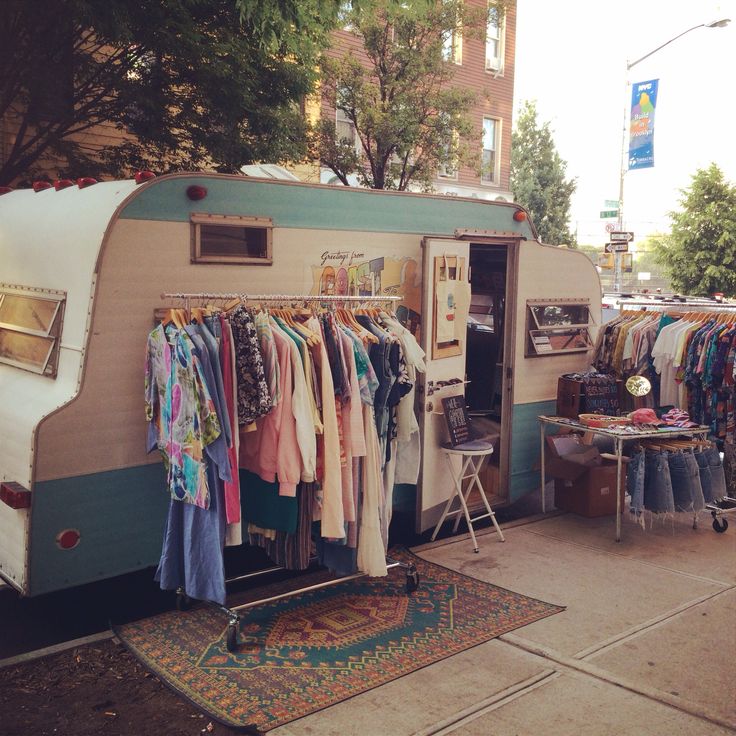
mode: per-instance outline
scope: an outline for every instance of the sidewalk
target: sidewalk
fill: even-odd
[[[638,734],[650,736],[730,734],[736,730],[736,537],[731,531],[718,535],[711,529],[709,516],[703,516],[697,531],[685,515],[646,530],[624,521],[622,542],[614,542],[615,517],[589,519],[567,514],[504,528],[505,544],[489,531],[480,533],[480,553],[475,555],[465,535],[414,549],[424,558],[515,591],[568,607],[566,611],[525,627],[310,716],[272,731],[273,736],[414,735],[496,736]]]

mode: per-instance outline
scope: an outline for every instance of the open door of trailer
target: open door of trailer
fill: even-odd
[[[442,406],[442,398],[464,394],[466,339],[464,317],[455,319],[463,313],[463,304],[457,304],[458,298],[462,299],[466,289],[469,303],[470,243],[449,239],[427,239],[423,241],[423,284],[421,342],[426,354],[426,370],[419,394],[419,419],[422,447],[422,467],[417,498],[417,531],[425,531],[436,524],[453,487],[451,478],[441,445],[448,437]]]

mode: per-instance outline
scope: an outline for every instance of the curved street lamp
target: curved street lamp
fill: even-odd
[[[624,106],[621,153],[618,211],[618,223],[617,227],[619,231],[623,230],[624,180],[627,169],[627,135],[629,111],[629,81],[628,74],[630,70],[641,62],[688,33],[699,28],[721,28],[726,26],[732,21],[728,17],[708,23],[702,23],[691,27],[676,35],[644,55],[632,62],[626,62],[626,102]],[[621,291],[621,252],[614,252],[614,291]]]

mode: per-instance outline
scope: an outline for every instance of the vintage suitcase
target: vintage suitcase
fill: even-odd
[[[563,417],[576,418],[582,413],[599,413],[614,416],[618,415],[620,408],[620,394],[622,382],[614,377],[604,374],[591,373],[587,374],[567,374],[559,377],[558,384],[556,414]]]

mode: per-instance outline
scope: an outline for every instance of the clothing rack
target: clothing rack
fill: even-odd
[[[716,303],[709,301],[705,301],[691,300],[687,301],[671,300],[667,301],[651,300],[618,300],[617,304],[623,311],[627,311],[627,307],[649,307],[655,310],[664,310],[674,308],[680,310],[684,309],[694,311],[736,311],[736,304],[722,303]]]
[[[324,303],[347,302],[355,303],[378,302],[390,302],[399,301],[404,297],[397,295],[361,296],[343,295],[313,295],[269,294],[222,293],[206,292],[178,292],[174,293],[161,293],[161,299],[183,299],[186,303],[185,307],[188,311],[191,300],[211,299],[216,300],[231,300],[238,299],[244,302],[248,301],[263,302],[269,301],[284,302],[317,302]]]
[[[368,303],[383,303],[399,301],[404,297],[399,295],[359,296],[287,294],[261,294],[198,292],[174,292],[161,294],[161,299],[185,299],[187,312],[191,301],[207,299],[216,300],[232,300],[237,299],[243,302],[271,302]],[[270,597],[257,600],[233,607],[212,603],[228,616],[226,635],[226,643],[228,651],[234,651],[238,645],[240,611],[302,593],[320,589],[365,576],[362,571],[312,585],[303,587]],[[418,573],[415,564],[387,559],[387,570],[400,567],[406,571],[406,593],[412,593],[418,588],[419,582]],[[286,569],[280,566],[273,566],[233,578],[225,579],[227,583],[248,579]],[[177,592],[176,606],[180,611],[188,608],[189,598],[181,587]]]

